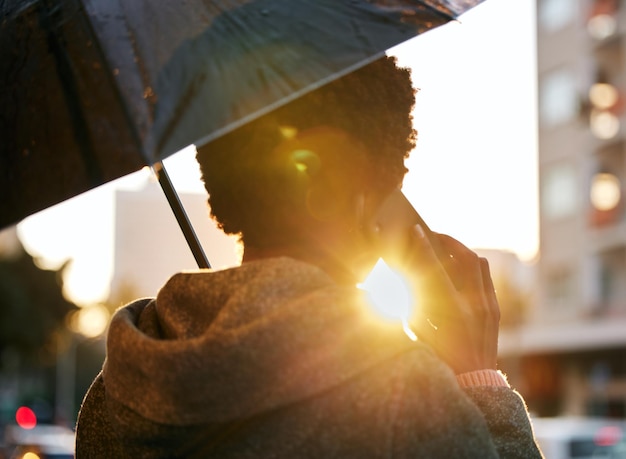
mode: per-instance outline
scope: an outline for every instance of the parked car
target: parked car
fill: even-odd
[[[10,459],[70,459],[74,458],[74,432],[70,429],[66,427],[55,425],[38,425],[30,429],[26,429],[16,425],[10,425],[5,428],[4,442],[6,457]]]
[[[533,418],[532,423],[536,439],[546,459],[626,459],[626,421],[595,418],[556,417],[554,418]]]

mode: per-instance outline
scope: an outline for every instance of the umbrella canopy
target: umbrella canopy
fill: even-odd
[[[224,133],[382,55],[389,48],[455,18],[483,0],[225,0],[187,0],[183,2],[160,0],[0,0],[0,192],[4,199],[0,211],[0,228],[15,223],[32,213],[111,180],[154,163],[191,144],[201,145]]]

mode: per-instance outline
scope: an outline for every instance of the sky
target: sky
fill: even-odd
[[[410,172],[405,181],[404,192],[432,229],[452,235],[470,247],[508,249],[516,253],[524,260],[530,260],[537,254],[538,246],[535,29],[534,1],[487,0],[462,16],[459,23],[452,23],[429,32],[393,50],[403,64],[412,68],[415,85],[418,89],[414,124],[418,132],[418,144],[408,163]]]
[[[407,163],[410,171],[405,178],[403,191],[433,230],[449,234],[470,247],[503,249],[514,252],[524,261],[532,261],[537,254],[538,244],[535,31],[534,0],[487,0],[455,21],[428,32],[389,51],[398,57],[401,64],[412,69],[413,81],[418,90],[414,121],[418,134],[417,146]],[[70,299],[85,304],[106,299],[113,266],[113,194],[115,190],[139,188],[151,177],[149,171],[143,170],[74,198],[30,217],[18,225],[18,233],[25,247],[44,268],[57,269],[67,260],[72,260],[65,274],[65,290]],[[188,148],[164,162],[177,190],[203,192],[193,155],[193,148]]]

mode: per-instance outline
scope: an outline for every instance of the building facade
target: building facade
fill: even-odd
[[[110,291],[111,302],[122,303],[143,296],[155,296],[162,285],[174,274],[181,271],[197,269],[197,265],[163,192],[157,183],[145,183],[145,188],[137,190],[117,190],[115,197],[114,268]],[[224,234],[209,217],[209,211],[206,194],[196,193],[180,193],[179,197],[192,224],[199,240],[213,268],[222,268],[239,264],[241,255],[235,238]]]
[[[538,138],[540,198],[540,257],[537,268],[537,301],[527,320],[526,326],[504,336],[501,348],[505,356],[519,356],[516,376],[532,411],[541,416],[568,415],[626,417],[626,221],[623,195],[626,178],[626,118],[624,114],[626,99],[626,2],[617,0],[537,0]]]

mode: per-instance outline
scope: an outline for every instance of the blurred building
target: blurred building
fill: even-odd
[[[118,304],[142,296],[155,296],[161,286],[174,274],[180,271],[197,269],[197,265],[163,192],[157,183],[147,183],[144,188],[134,191],[118,190],[115,197],[114,270],[111,286],[111,301]],[[180,193],[179,197],[213,268],[221,268],[238,264],[240,257],[235,239],[227,236],[213,224],[209,217],[209,212],[205,194],[193,193]]]
[[[532,262],[523,262],[515,253],[505,250],[472,248],[478,255],[488,260],[492,279],[497,295],[500,306],[500,326],[505,335],[511,330],[515,330],[524,325],[529,314],[532,306],[536,301],[536,264]]]
[[[501,346],[502,353],[521,356],[519,363],[522,390],[531,410],[541,416],[563,414],[626,417],[626,220],[624,210],[624,186],[626,182],[626,118],[624,114],[626,90],[626,2],[615,0],[537,0],[537,58],[538,78],[540,209],[540,259],[538,263],[538,295],[536,306],[528,318],[528,326],[506,336]]]

